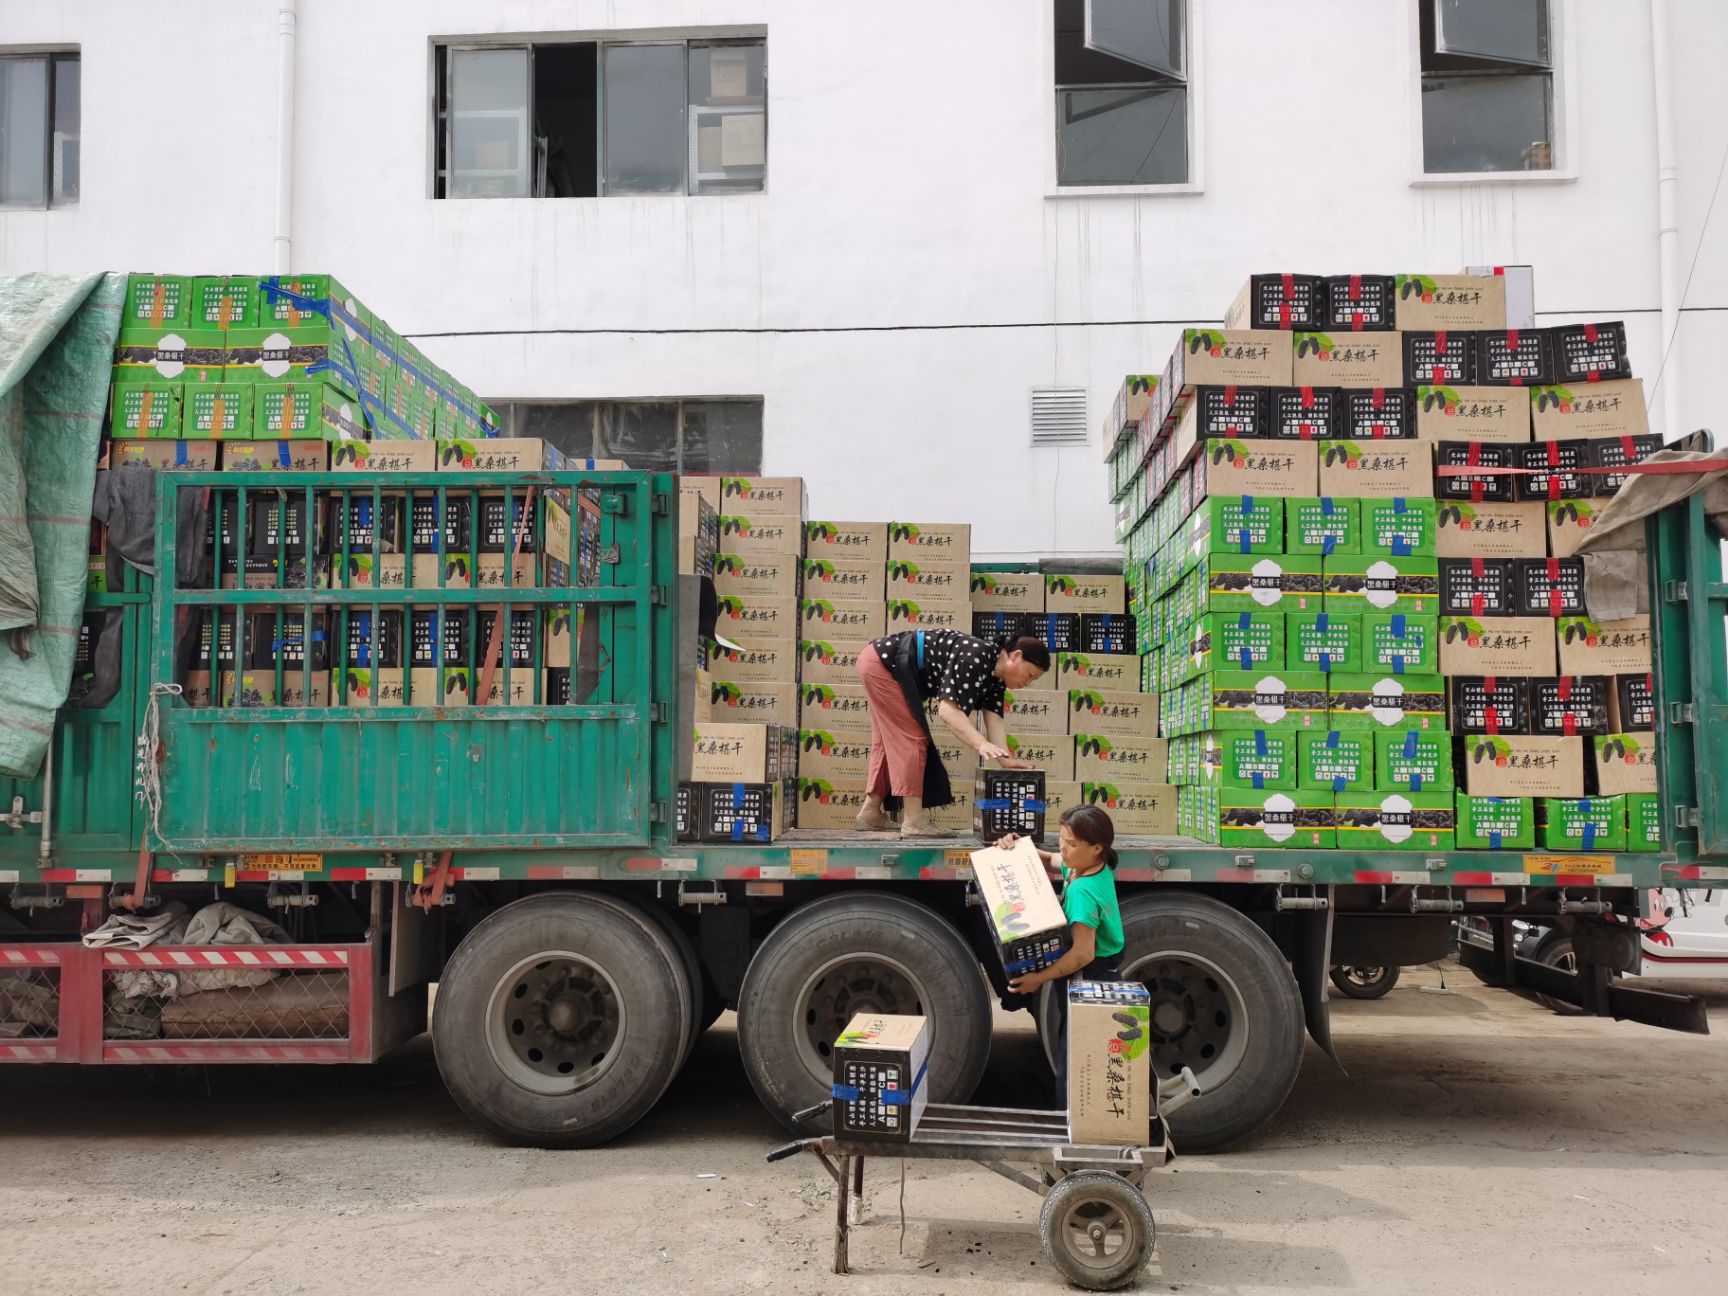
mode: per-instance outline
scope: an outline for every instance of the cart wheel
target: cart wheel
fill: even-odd
[[[1064,1176],[1049,1190],[1040,1213],[1039,1230],[1043,1251],[1048,1261],[1069,1281],[1088,1290],[1112,1290],[1129,1285],[1146,1262],[1155,1244],[1154,1216],[1139,1189],[1117,1174],[1101,1171],[1080,1171]]]

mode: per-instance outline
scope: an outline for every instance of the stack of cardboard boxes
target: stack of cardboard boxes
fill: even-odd
[[[1605,470],[1636,462],[1655,450],[1617,322],[1535,330],[1525,281],[1490,273],[1452,277],[1255,275],[1229,311],[1226,330],[1188,329],[1160,380],[1129,377],[1106,435],[1131,595],[1151,682],[1159,691],[1182,832],[1219,844],[1425,849],[1453,847],[1657,848],[1648,618],[1599,627],[1584,614],[1581,562],[1570,556],[1599,499],[1619,485]]]

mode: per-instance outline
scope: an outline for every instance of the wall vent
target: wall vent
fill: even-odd
[[[1048,387],[1033,389],[1031,395],[1031,443],[1034,448],[1042,448],[1086,444],[1088,440],[1087,425],[1087,390],[1082,387]]]

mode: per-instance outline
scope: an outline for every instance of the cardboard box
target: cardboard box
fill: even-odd
[[[1530,733],[1555,736],[1595,736],[1610,733],[1609,711],[1612,692],[1610,676],[1560,676],[1552,678],[1536,678],[1529,681]]]
[[[1202,498],[1228,497],[1262,499],[1315,496],[1322,493],[1318,484],[1319,442],[1220,440],[1206,443],[1205,453],[1195,461],[1196,489]]]
[[[254,385],[252,440],[307,440],[365,442],[368,432],[360,401],[336,385],[320,381],[316,377],[296,382],[261,382]]]
[[[338,701],[350,707],[369,706],[405,706],[406,669],[402,667],[381,667],[347,666],[331,672],[333,701]]]
[[[890,560],[899,558],[970,564],[970,526],[966,524],[926,524],[891,521],[888,525],[888,556]]]
[[[1505,285],[1502,277],[1465,275],[1438,276],[1400,274],[1395,277],[1397,299],[1396,316],[1398,329],[1457,330],[1505,329],[1507,316]]]
[[[1416,387],[1416,434],[1419,439],[1429,441],[1470,441],[1484,443],[1517,443],[1531,440],[1530,408],[1516,392],[1509,392],[1503,387],[1493,387],[1432,384]]]
[[[1157,731],[1157,702],[1154,696],[1136,692],[1119,692],[1096,690],[1074,690],[1067,693],[1068,731],[1103,735],[1113,738],[1146,739],[1154,737]],[[1008,722],[1010,728],[1018,730],[1022,727],[1010,716]]]
[[[855,826],[855,820],[864,803],[863,785],[844,785],[831,782],[825,778],[812,778],[800,775],[796,784],[795,819],[798,828],[824,830],[852,830]]]
[[[1431,557],[1392,557],[1375,554],[1334,554],[1322,560],[1325,610],[1347,615],[1360,612],[1420,614],[1437,612],[1440,601],[1437,560]]]
[[[1325,281],[1327,302],[1325,328],[1339,331],[1390,330],[1395,327],[1396,303],[1396,280],[1391,276],[1354,274],[1327,277]]]
[[[1595,493],[1595,481],[1584,471],[1592,467],[1591,442],[1586,440],[1568,441],[1541,441],[1515,448],[1515,466],[1526,471],[1515,480],[1515,492],[1520,499],[1528,501],[1590,498]]]
[[[1326,313],[1325,281],[1321,276],[1301,274],[1261,274],[1251,276],[1241,289],[1225,314],[1223,323],[1226,330],[1285,330],[1322,328]]]
[[[228,335],[219,330],[178,327],[123,326],[118,335],[114,355],[113,380],[118,386],[139,383],[170,383],[183,386],[214,385],[224,382]]]
[[[824,560],[837,564],[873,564],[883,567],[888,557],[888,524],[874,522],[809,521],[803,526],[804,552],[807,558]]]
[[[192,327],[202,329],[250,328],[257,325],[260,307],[260,290],[255,276],[199,276],[192,281],[188,322]]]
[[[1125,655],[1135,652],[1138,646],[1138,624],[1136,618],[1120,614],[1106,613],[1085,613],[1080,618],[1080,635],[1077,647],[1083,653],[1106,655]],[[1071,614],[1050,613],[1049,618],[1054,621]]]
[[[1230,497],[1207,498],[1196,504],[1192,512],[1178,524],[1171,543],[1184,551],[1183,558],[1187,560],[1210,554],[1243,556],[1252,555],[1276,555],[1282,552],[1289,504],[1284,499],[1249,496]]]
[[[1329,789],[1336,793],[1365,790],[1374,786],[1374,746],[1371,735],[1360,731],[1333,730],[1295,734],[1299,744],[1298,787],[1305,789]]]
[[[1207,613],[1197,618],[1187,630],[1182,640],[1172,641],[1172,649],[1186,643],[1186,662],[1182,670],[1182,679],[1219,669],[1254,670],[1279,669],[1286,661],[1286,619],[1280,612],[1244,611],[1227,613]]]
[[[1546,331],[1552,356],[1555,381],[1560,383],[1595,384],[1605,381],[1630,379],[1631,368],[1625,324],[1621,321],[1604,322],[1557,326]]]
[[[681,491],[679,499],[679,572],[683,574],[712,576],[719,538],[719,517],[704,496],[698,492]]]
[[[220,673],[218,705],[224,707],[326,707],[330,701],[330,671],[326,669],[313,670],[311,677],[311,688],[307,688],[303,669],[297,664],[283,669],[281,694],[279,700],[275,669],[257,669],[240,672],[225,671]]]
[[[1454,789],[1454,745],[1452,735],[1441,729],[1420,732],[1413,730],[1379,731],[1372,736],[1374,751],[1374,787],[1381,789],[1392,789],[1414,793],[1439,792],[1451,795]]]
[[[761,599],[776,600],[796,599],[800,596],[802,559],[789,555],[757,555],[748,557],[718,552],[714,557],[713,578],[717,593],[734,595],[751,600]]]
[[[798,773],[806,777],[823,779],[832,784],[862,788],[867,777],[871,744],[869,736],[855,733],[835,733],[819,728],[807,728],[800,731],[799,740]]]
[[[1587,442],[1587,462],[1591,468],[1601,470],[1622,468],[1642,462],[1664,447],[1660,436],[1652,434],[1639,437],[1615,438],[1601,438]],[[1599,471],[1594,474],[1595,494],[1598,499],[1612,498],[1632,475],[1628,472]]]
[[[734,642],[777,643],[792,648],[798,640],[801,624],[801,602],[792,598],[746,598],[736,595],[720,595],[717,600],[717,631]]]
[[[1010,832],[1039,842],[1045,837],[1046,813],[1044,798],[1045,776],[1041,770],[1023,771],[981,767],[975,772],[971,803],[971,828],[979,841],[994,842]]]
[[[1553,623],[1558,637],[1558,670],[1538,673],[1584,675],[1648,673],[1652,669],[1650,617],[1646,615],[1602,623],[1586,616],[1566,616]]]
[[[1642,379],[1631,378],[1570,386],[1553,384],[1530,387],[1529,406],[1535,440],[1567,440],[1645,436],[1650,432]],[[1508,393],[1513,400],[1518,393]]]
[[[1452,791],[1420,792],[1374,790],[1357,791],[1339,791],[1336,802],[1337,844],[1340,849],[1377,850],[1444,851],[1453,849],[1456,843],[1456,806]]]
[[[802,599],[796,605],[798,635],[819,637],[825,640],[870,640],[883,634],[889,629],[882,606],[858,603],[832,602],[821,599]]]
[[[1045,610],[1051,612],[1078,612],[1082,614],[1120,614],[1126,611],[1126,592],[1124,578],[1120,575],[1046,573],[1045,578]]]
[[[801,686],[774,686],[792,690],[801,704],[804,728],[819,728],[837,733],[870,733],[868,696],[862,686],[833,686],[817,684],[806,684]]]
[[[1460,677],[1449,680],[1451,728],[1459,735],[1484,734],[1488,735],[1528,733],[1530,726],[1529,695],[1530,680],[1517,677]]]
[[[802,683],[825,684],[850,687],[858,684],[857,665],[858,654],[869,641],[865,639],[843,640],[837,644],[820,639],[805,638],[800,640],[798,647],[798,678]]]
[[[1057,835],[1061,815],[1071,807],[1085,804],[1082,785],[1076,781],[1047,781],[1045,788],[1045,843]]]
[[[1006,691],[1003,716],[1008,731],[1024,736],[1060,737],[1068,734],[1067,713],[1068,695],[1048,690]]]
[[[975,612],[1042,612],[1046,605],[1041,573],[1034,572],[1017,573],[975,570],[971,572],[969,583],[970,604]]]
[[[1618,851],[1626,848],[1626,803],[1621,795],[1587,798],[1544,798],[1538,808],[1539,822],[1538,838],[1542,849],[1566,851]]]
[[[1656,794],[1632,793],[1625,796],[1627,823],[1627,850],[1635,852],[1654,852],[1663,849],[1660,798]]]
[[[1116,1146],[1138,1145],[1147,1139],[1153,1112],[1152,1090],[1154,1086],[1149,992],[1139,982],[1100,982],[1075,980],[1053,988],[1067,995],[1067,1078],[1068,1136],[1077,1145]]]
[[[1433,494],[1433,461],[1431,444],[1421,441],[1362,442],[1335,440],[1316,443],[1319,456],[1318,495],[1410,499],[1431,498]]]
[[[944,726],[939,727],[933,726],[932,733],[936,741],[936,750],[941,763],[956,791],[970,788],[981,763],[976,751],[960,742],[958,738]],[[970,800],[963,827],[970,827]],[[1032,741],[1052,741],[1048,740],[1027,740]]]
[[[1109,814],[1118,837],[1174,835],[1176,831],[1176,788],[1161,784],[1117,784],[1107,783],[1082,783],[1082,797],[1085,804],[1102,806]]]
[[[139,381],[128,385],[115,384],[111,390],[110,411],[111,435],[118,438],[173,439],[180,436],[185,422],[183,411],[184,388],[179,383]]]
[[[738,649],[724,649],[711,641],[708,645],[708,668],[717,678],[746,682],[787,682],[798,678],[800,649],[795,642],[734,640],[740,645]]]
[[[1317,672],[1263,670],[1217,670],[1200,680],[1201,693],[1198,729],[1298,729],[1322,727],[1327,723],[1328,707],[1327,676]]]
[[[1320,497],[1309,499],[1291,499],[1283,503],[1285,522],[1285,550],[1288,554],[1334,556],[1360,553],[1362,541],[1362,518],[1360,500]]]
[[[1530,850],[1535,848],[1535,800],[1527,797],[1472,796],[1460,793],[1455,796],[1456,818],[1456,846],[1461,849]]]
[[[1023,619],[1018,629],[1019,633],[1039,640],[1053,653],[1083,651],[1082,618],[1075,614],[1045,613],[1022,614]],[[980,628],[979,618],[1008,614],[973,614],[974,635],[978,635]]]
[[[251,439],[253,434],[253,387],[191,386],[185,390],[179,435],[186,440],[224,440]],[[128,388],[115,388],[116,405],[120,404],[120,395]]]
[[[1168,744],[1164,739],[1115,737],[1101,734],[1078,733],[1073,736],[1073,778],[1080,782],[1111,783],[1121,785],[1162,784],[1168,782]]]
[[[785,782],[776,780],[768,783],[697,784],[701,797],[701,840],[713,843],[769,843],[779,838],[791,825]]]
[[[1264,331],[1190,328],[1184,329],[1169,368],[1169,383],[1173,391],[1203,385],[1263,387],[1294,385],[1291,352],[1288,336],[1275,336]],[[1321,386],[1336,385],[1331,383],[1309,383]]]
[[[1293,334],[1293,377],[1289,385],[1300,387],[1400,388],[1404,382],[1404,370],[1402,336],[1396,332],[1333,334],[1316,331]]]
[[[802,521],[805,510],[805,489],[803,479],[795,477],[783,478],[754,478],[723,476],[719,479],[720,499],[718,511],[728,514],[745,514],[750,516],[789,518]]]
[[[1044,676],[1056,675],[1058,688],[1064,691],[1092,688],[1110,691],[1140,691],[1141,661],[1137,654],[1103,654],[1065,653],[1056,655],[1056,670]]]
[[[1527,617],[1549,616],[1554,618],[1584,616],[1584,564],[1582,558],[1515,559],[1516,614]]]
[[[1363,670],[1368,672],[1389,671],[1393,674],[1433,675],[1438,667],[1437,617],[1398,612],[1380,613],[1369,612],[1362,616]]]
[[[1265,392],[1259,387],[1209,386],[1195,386],[1170,438],[1175,464],[1185,464],[1208,443],[1217,440],[1254,440],[1267,438],[1270,432]],[[1163,471],[1160,463],[1154,471]]]
[[[160,471],[211,471],[217,468],[219,442],[210,441],[115,440],[109,445],[110,466],[117,468],[126,463],[145,463]]]
[[[1336,844],[1336,821],[1333,792],[1327,791],[1303,791],[1261,790],[1221,787],[1207,792],[1210,824],[1218,844],[1232,847],[1255,848],[1332,849]]]
[[[1468,503],[1448,501],[1438,508],[1435,551],[1440,557],[1469,558],[1540,557],[1546,551],[1543,504],[1530,502],[1508,503]]]
[[[187,276],[161,275],[133,273],[129,275],[122,319],[122,327],[143,325],[158,328],[169,326],[189,327],[192,323],[193,279]]]
[[[1439,559],[1437,565],[1439,588],[1439,611],[1441,615],[1466,616],[1477,618],[1514,615],[1516,594],[1514,560],[1475,558],[1465,559]]]
[[[952,629],[964,633],[969,629],[973,615],[969,604],[961,602],[923,603],[906,600],[891,600],[886,604],[884,633],[891,633],[915,629]]]
[[[1609,699],[1610,709],[1609,723],[1612,732],[1625,732],[1652,730],[1655,724],[1656,702],[1653,674],[1645,672],[1615,675]]]
[[[693,495],[707,502],[716,514],[721,513],[721,478],[716,475],[689,474],[679,477],[679,487],[681,495]]]
[[[221,471],[257,472],[264,471],[321,472],[327,468],[329,443],[319,440],[254,440],[221,442]]]
[[[1581,797],[1584,792],[1583,739],[1506,735],[1495,737],[1479,735],[1466,738],[1460,746],[1466,791],[1473,795],[1557,797]]]
[[[834,1044],[834,1134],[840,1138],[901,1144],[910,1140],[922,1119],[931,1086],[927,1074],[930,1039],[929,1025],[924,1017],[863,1013],[855,1015]]]
[[[780,555],[800,556],[803,552],[803,526],[795,519],[772,517],[754,517],[737,514],[723,514],[718,518],[719,533],[718,550],[743,556]]]
[[[1049,780],[1064,782],[1075,782],[1075,745],[1073,739],[1066,735],[1021,734],[1009,733],[1006,737],[1006,745],[1016,759],[1029,762]],[[961,749],[968,751],[976,765],[976,754],[967,749]]]
[[[907,601],[926,606],[946,605],[964,608],[968,614],[960,628],[969,624],[971,571],[968,563],[938,562],[918,563],[908,559],[894,559],[887,564],[886,602]]]
[[[735,783],[761,783],[778,780],[791,775],[792,771],[782,769],[780,760],[782,737],[776,726],[764,724],[709,723],[697,725],[692,742],[691,779],[700,782]]]
[[[799,726],[799,686],[790,682],[732,681],[716,677],[712,680],[710,696],[712,715],[722,717],[729,723],[763,723],[795,728]]]
[[[1022,839],[1009,851],[992,846],[970,853],[973,875],[982,899],[993,943],[1009,978],[1051,966],[1068,950],[1069,925],[1040,856],[1030,840]]]
[[[556,448],[538,438],[482,438],[470,440],[438,440],[438,470],[452,472],[532,472],[564,468],[563,456]]]
[[[1434,444],[1436,469],[1435,496],[1447,500],[1463,500],[1473,503],[1515,501],[1516,490],[1513,478],[1494,471],[1518,466],[1518,447],[1509,443],[1439,441]]]
[[[1340,437],[1344,402],[1342,389],[1306,386],[1273,388],[1268,391],[1266,402],[1266,432],[1271,438],[1304,441]]]
[[[1479,619],[1467,617],[1443,616],[1438,619],[1440,673],[1450,676],[1536,676],[1556,674],[1554,622],[1548,619],[1503,617]],[[1567,670],[1574,675],[1594,672]]]
[[[1312,736],[1307,733],[1256,730],[1251,731],[1219,731],[1198,735],[1198,782],[1216,786],[1293,790],[1299,786],[1301,742]]]
[[[1275,555],[1214,553],[1203,555],[1178,589],[1179,596],[1185,593],[1188,580],[1193,582],[1192,598],[1180,605],[1187,620],[1207,612],[1284,611],[1322,610],[1323,603],[1323,560],[1320,555]]]
[[[693,672],[689,719],[694,728],[714,723],[713,689],[712,676],[707,670],[699,668]],[[569,705],[569,667],[563,667],[564,679],[558,682],[562,694],[557,704]],[[785,775],[790,776],[794,771],[796,760],[782,757],[782,768]],[[776,725],[776,733],[783,735],[790,731]],[[553,696],[549,688],[544,695],[550,703]]]
[[[1422,384],[1439,387],[1449,385],[1469,385],[1474,383],[1477,363],[1475,337],[1471,332],[1454,330],[1436,331],[1403,331],[1405,382],[1412,388]]]
[[[1601,734],[1592,739],[1596,792],[1603,797],[1632,793],[1657,793],[1656,742],[1654,732]]]
[[[1342,731],[1363,730],[1434,731],[1445,729],[1447,720],[1445,683],[1438,675],[1366,673],[1336,673],[1330,676],[1330,726]]]
[[[1484,385],[1526,387],[1555,382],[1553,359],[1548,337],[1542,330],[1519,329],[1515,330],[1486,330],[1477,333],[1478,360],[1478,382]]]
[[[881,560],[839,560],[812,557],[800,559],[804,596],[834,603],[859,603],[880,606],[886,602],[887,588],[885,567]]]
[[[1359,673],[1363,668],[1362,620],[1360,616],[1323,611],[1316,613],[1290,613],[1286,618],[1285,658],[1293,670],[1348,673]]]

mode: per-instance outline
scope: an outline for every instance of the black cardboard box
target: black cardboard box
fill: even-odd
[[[1559,326],[1548,330],[1552,357],[1553,381],[1562,385],[1631,378],[1631,368],[1624,322],[1619,321]]]
[[[1340,391],[1342,410],[1337,434],[1345,438],[1361,440],[1396,439],[1413,439],[1416,435],[1416,402],[1413,388],[1376,388],[1372,389],[1345,389]]]
[[[1488,473],[1444,474],[1436,471],[1435,492],[1437,498],[1463,500],[1474,503],[1491,502],[1512,502],[1515,496],[1514,476]],[[1493,468],[1514,467],[1515,454],[1521,447],[1512,443],[1440,441],[1436,444],[1435,457],[1436,467]]]
[[[1553,382],[1552,358],[1546,333],[1537,329],[1486,331],[1477,333],[1477,384],[1490,386],[1532,386]]]
[[[990,845],[1009,833],[1040,841],[1044,839],[1046,824],[1045,773],[1039,769],[1028,771],[980,768],[976,774],[973,793],[973,827],[980,841]]]
[[[990,640],[1006,637],[1019,637],[1036,633],[1029,623],[1031,617],[1043,617],[1042,613],[998,612],[984,612],[974,611],[972,617],[972,633],[974,637]]]
[[[1657,704],[1652,673],[1635,673],[1614,676],[1610,721],[1613,732],[1626,732],[1654,730]]]
[[[1477,354],[1475,335],[1467,331],[1411,331],[1403,334],[1405,383],[1410,386],[1472,386],[1476,384]]]
[[[1509,559],[1456,558],[1438,560],[1440,615],[1480,617],[1512,616],[1516,598],[1514,561]]]
[[[1081,615],[1079,652],[1086,653],[1127,655],[1138,652],[1136,619],[1132,615],[1120,614],[1089,613]],[[1049,644],[1054,652],[1057,646]]]
[[[1341,275],[1326,277],[1325,282],[1326,316],[1325,327],[1326,331],[1388,331],[1396,328],[1396,282],[1392,275]]]
[[[1224,322],[1225,329],[1314,330],[1320,328],[1326,305],[1325,282],[1320,276],[1302,274],[1253,274],[1227,311]]]
[[[786,829],[788,804],[784,782],[777,780],[769,783],[738,784],[705,784],[693,785],[701,789],[701,840],[712,843],[768,843],[777,839]]]
[[[1588,442],[1588,466],[1600,469],[1621,467],[1641,462],[1663,446],[1662,437],[1656,433],[1633,436],[1593,439]],[[1599,497],[1610,497],[1616,494],[1628,475],[1623,473],[1601,473],[1592,475],[1595,493]]]
[[[1453,733],[1461,735],[1523,734],[1529,730],[1528,680],[1518,677],[1456,677],[1449,680]]]
[[[1051,652],[1112,651],[1108,649],[1082,647],[1082,616],[1078,613],[1026,613],[1021,633],[1042,641]],[[1124,616],[1121,620],[1132,622],[1132,618]]]
[[[1609,732],[1610,678],[1603,676],[1534,677],[1528,681],[1531,717],[1530,732],[1537,735],[1558,736],[1592,736]]]
[[[1523,500],[1582,499],[1593,496],[1594,484],[1590,477],[1579,470],[1589,466],[1589,440],[1571,440],[1567,441],[1543,441],[1515,446],[1515,466],[1529,471],[1516,477],[1518,499]]]
[[[837,1138],[889,1143],[909,1142],[923,1117],[931,1085],[927,1073],[930,1036],[929,1024],[923,1016],[856,1013],[833,1045],[833,1130]]]
[[[1268,434],[1275,439],[1310,440],[1330,439],[1338,435],[1343,406],[1343,390],[1335,388],[1293,387],[1276,387],[1267,390],[1268,419]]]
[[[679,783],[676,790],[675,807],[675,837],[679,843],[697,842],[700,834],[699,813],[705,786],[688,783]],[[565,673],[567,683],[568,673],[566,668]]]
[[[1515,560],[1517,575],[1517,605],[1514,616],[1586,616],[1584,601],[1584,563],[1582,558],[1548,558]]]
[[[305,610],[299,607],[271,607],[251,611],[247,623],[247,656],[252,670],[272,669],[279,660],[289,670],[302,668],[309,652],[313,672],[327,671],[331,662],[327,613],[323,610],[313,611],[310,637],[306,631]]]

